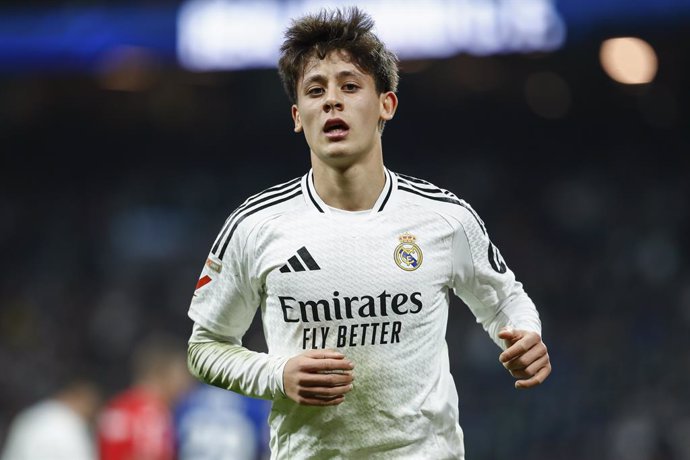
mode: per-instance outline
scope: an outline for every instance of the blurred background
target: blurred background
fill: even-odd
[[[498,247],[539,308],[555,371],[539,389],[519,393],[497,360],[498,351],[459,300],[453,302],[448,333],[452,368],[460,395],[460,415],[470,459],[690,459],[690,113],[690,2],[686,0],[493,0],[360,2],[377,20],[379,35],[401,56],[400,108],[384,135],[384,156],[389,169],[427,179],[469,201],[482,217]],[[77,1],[33,2],[0,3],[0,447],[14,416],[73,376],[88,376],[108,398],[132,382],[129,361],[137,342],[157,330],[186,342],[192,324],[185,314],[207,251],[228,214],[249,195],[304,173],[310,166],[304,137],[293,133],[288,103],[273,65],[289,17],[336,3],[309,1]],[[256,350],[266,349],[257,321],[244,343]]]

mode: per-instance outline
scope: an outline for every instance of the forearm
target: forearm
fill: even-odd
[[[241,345],[239,340],[231,338],[220,337],[195,324],[193,333],[189,341],[188,354],[188,365],[190,370],[197,378],[211,385],[230,390],[249,396],[266,399],[272,399],[283,394],[283,369],[287,358],[273,356],[249,350]]]
[[[492,243],[476,215],[466,214],[461,216],[453,238],[453,256],[454,290],[467,304],[476,318],[497,345],[505,349],[505,341],[499,337],[499,332],[506,327],[534,332],[541,335],[541,324],[536,307],[523,288],[522,284],[516,280],[513,272],[508,268],[499,251]]]

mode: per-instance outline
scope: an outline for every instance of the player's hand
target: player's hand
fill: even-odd
[[[548,377],[552,369],[547,349],[540,336],[534,332],[522,330],[516,330],[509,328],[503,328],[498,335],[506,344],[507,349],[500,354],[499,360],[516,380],[514,388],[521,389],[531,388],[540,384]]]
[[[327,406],[338,405],[344,401],[345,396],[353,387],[354,373],[353,375],[354,364],[341,353],[331,350],[310,350],[289,359],[284,368],[283,380],[285,394],[291,399],[301,405],[320,406]]]

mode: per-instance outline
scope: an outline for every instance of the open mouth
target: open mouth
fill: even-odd
[[[347,134],[349,130],[349,126],[343,120],[338,118],[330,119],[324,124],[323,131],[329,139],[337,139],[344,138]]]

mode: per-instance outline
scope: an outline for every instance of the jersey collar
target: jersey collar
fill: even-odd
[[[329,205],[325,204],[316,191],[314,184],[313,173],[311,169],[302,179],[303,194],[307,205],[320,213],[332,215]],[[393,193],[397,188],[397,176],[389,171],[387,168],[384,168],[385,176],[385,183],[382,191],[368,215],[371,216],[383,211],[390,203]]]

